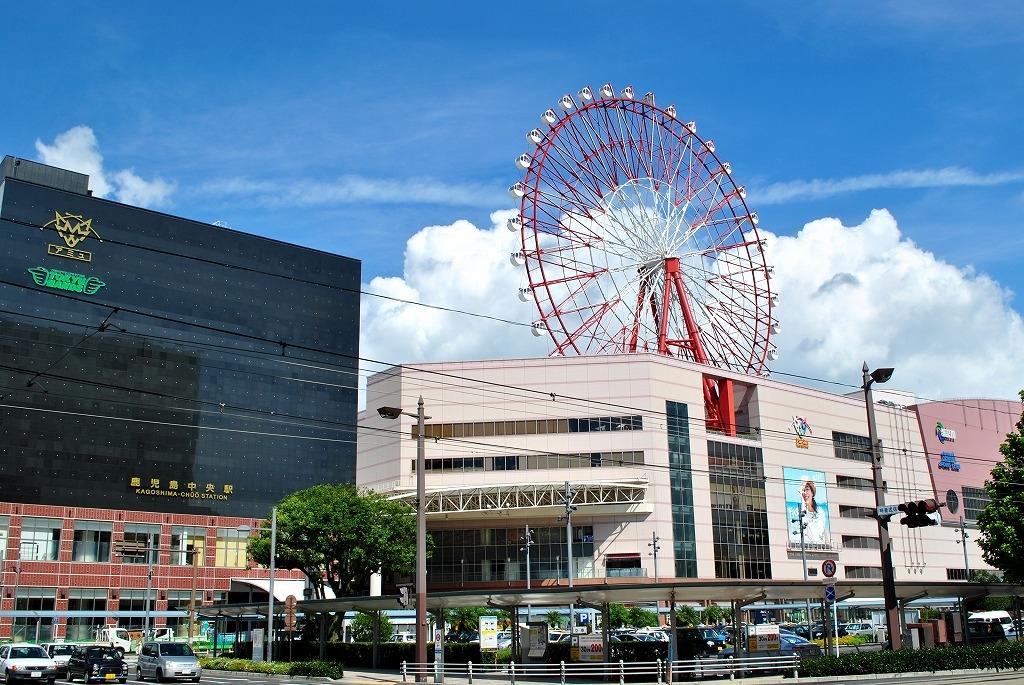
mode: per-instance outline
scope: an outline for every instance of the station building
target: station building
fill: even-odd
[[[0,638],[89,639],[96,626],[117,625],[140,631],[148,613],[154,627],[169,625],[183,632],[190,602],[209,603],[266,586],[267,570],[250,568],[246,541],[282,496],[317,483],[354,481],[360,263],[356,260],[94,197],[84,175],[6,156],[0,168],[0,474]]]
[[[419,396],[424,400],[427,523],[435,548],[427,567],[428,587],[432,590],[500,588],[565,584],[569,572],[565,493],[571,504],[571,568],[576,585],[675,580],[802,580],[804,576],[821,581],[825,559],[836,561],[836,579],[880,579],[881,569],[870,449],[864,395],[845,396],[784,382],[715,370],[716,375],[734,381],[735,431],[708,426],[702,387],[708,368],[653,353],[419,364],[393,367],[368,379],[366,410],[361,413],[357,482],[415,504],[417,421],[407,414],[396,421],[378,416],[377,407],[399,407],[415,416]],[[895,516],[890,524],[896,581],[922,582],[959,580],[967,577],[960,530],[950,525],[963,515],[970,530],[985,498],[981,485],[999,455],[997,447],[1022,411],[1021,403],[970,400],[914,405],[882,399],[873,406],[882,447],[886,505],[931,498],[944,502],[949,491],[963,504],[942,512],[943,525],[909,529]],[[958,472],[946,471],[935,429],[939,421],[975,459]],[[973,530],[966,541],[969,569],[985,569]],[[798,522],[802,501],[807,514],[803,542]],[[531,530],[527,571],[525,536]]]

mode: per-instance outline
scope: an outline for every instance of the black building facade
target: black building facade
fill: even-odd
[[[85,176],[6,157],[0,199],[0,497],[4,502],[223,516],[264,516],[274,502],[291,492],[320,482],[354,482],[358,351],[360,262],[351,259],[89,196]]]

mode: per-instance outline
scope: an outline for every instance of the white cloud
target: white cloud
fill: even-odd
[[[132,169],[124,169],[111,172],[104,171],[103,158],[94,132],[90,127],[79,125],[56,136],[51,146],[37,139],[35,145],[40,161],[49,165],[90,175],[90,187],[95,195],[112,199],[129,204],[147,207],[158,207],[167,203],[174,189],[173,185],[159,178],[146,180],[135,174]]]
[[[782,204],[791,201],[813,200],[847,193],[878,189],[923,188],[967,186],[994,186],[1024,182],[1024,171],[981,174],[963,167],[946,167],[940,169],[906,170],[833,179],[796,180],[774,183],[750,191],[751,200],[758,205]]]
[[[976,395],[1014,398],[1024,381],[1024,321],[1010,305],[1011,294],[988,276],[944,262],[902,235],[892,214],[876,209],[862,224],[846,228],[838,219],[826,218],[808,223],[796,236],[767,236],[766,257],[776,267],[772,287],[781,294],[777,314],[783,328],[777,339],[781,357],[773,366],[778,370],[845,382],[857,381],[863,360],[875,366],[894,366],[897,370],[890,385],[914,391],[929,398]]]
[[[509,254],[518,248],[518,236],[505,229],[505,220],[515,212],[501,211],[491,214],[492,227],[480,228],[465,220],[459,220],[450,225],[426,227],[411,237],[406,246],[402,277],[375,277],[364,289],[387,296],[459,309],[515,321],[530,322],[536,318],[534,306],[520,301],[516,293],[523,284],[524,272],[510,263]],[[362,304],[361,356],[390,363],[547,355],[549,340],[533,337],[530,328],[373,297],[364,297]]]
[[[431,178],[385,179],[348,175],[329,181],[319,181],[307,179],[289,180],[261,180],[239,177],[215,180],[204,184],[199,191],[207,194],[230,197],[243,197],[265,206],[323,206],[360,203],[395,204],[413,204],[417,203],[473,207],[492,207],[500,193],[494,186],[480,184],[450,184]]]
[[[795,236],[766,235],[768,260],[776,267],[772,287],[781,294],[778,316],[783,330],[776,338],[781,355],[774,369],[848,383],[858,382],[861,362],[897,368],[891,385],[934,398],[974,395],[1014,398],[1024,380],[1024,322],[1009,304],[1010,294],[988,277],[940,260],[902,235],[894,218],[886,211],[874,211],[860,226],[847,227],[830,217],[809,223]],[[402,276],[374,278],[366,289],[382,294],[527,322],[536,319],[534,304],[519,301],[516,290],[524,284],[523,269],[511,266],[507,255],[518,248],[517,237],[503,227],[511,210],[492,214],[493,227],[479,228],[466,221],[424,228],[408,240]],[[391,363],[547,355],[551,339],[533,337],[527,328],[375,298],[363,298],[362,356]]]

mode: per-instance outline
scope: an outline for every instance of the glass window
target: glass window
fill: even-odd
[[[124,531],[124,545],[121,552],[123,563],[159,563],[160,525],[138,524],[125,524]]]
[[[215,553],[215,566],[220,567],[243,568],[247,566],[247,544],[249,536],[249,531],[242,531],[232,528],[218,528]]]
[[[844,488],[872,491],[874,490],[873,480],[866,478],[838,475],[837,478],[837,486]]]
[[[147,607],[147,590],[143,589],[122,590],[119,599],[118,610],[122,612],[138,612],[138,616],[119,616],[117,625],[130,631],[144,629],[144,617]],[[155,610],[156,590],[149,590],[148,605],[151,614]]]
[[[982,510],[987,503],[989,499],[986,491],[982,488],[962,486],[964,519],[972,521],[976,521]]]
[[[841,518],[848,518],[859,519],[870,518],[874,516],[875,512],[873,508],[859,506],[841,505],[839,507],[839,514]]]
[[[12,637],[15,642],[47,642],[52,640],[52,619],[33,616],[20,616],[15,618]],[[55,610],[56,588],[28,588],[22,587],[17,590],[15,609],[19,611],[48,612]]]
[[[844,570],[846,578],[851,579],[882,579],[881,567],[863,566],[845,566]]]
[[[772,577],[763,461],[761,448],[708,440],[712,513],[712,526],[716,574],[718,578],[768,579]]]
[[[697,567],[690,443],[688,424],[688,408],[686,404],[666,401],[668,454],[670,470],[671,498],[671,511],[673,530],[673,554],[676,577],[697,577]]]
[[[878,537],[842,535],[842,545],[844,548],[857,549],[880,549],[880,543]]]
[[[0,562],[6,560],[9,528],[9,517],[5,516],[0,516]]]
[[[834,453],[837,458],[851,460],[866,462],[870,463],[872,459],[870,438],[864,436],[832,431]]]
[[[58,560],[62,521],[58,519],[51,519],[24,517],[22,519],[20,545],[20,558],[30,560],[47,560],[54,561]]]
[[[201,527],[176,526],[172,528],[171,537],[171,563],[175,565],[190,565],[194,563],[200,566],[204,565],[204,560],[206,533],[206,529]]]
[[[967,570],[964,568],[946,568],[947,580],[961,580],[965,581],[969,579]]]
[[[68,597],[68,612],[82,612],[89,611],[96,612],[96,616],[69,616],[67,620],[66,639],[70,642],[83,642],[95,639],[96,635],[96,629],[105,625],[105,619],[104,615],[107,609],[107,590],[102,588],[74,588],[69,590]]]
[[[110,547],[112,532],[112,523],[86,521],[75,521],[74,526],[74,531],[72,557],[75,562],[110,562]]]

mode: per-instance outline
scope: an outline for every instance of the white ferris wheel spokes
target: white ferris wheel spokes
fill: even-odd
[[[765,262],[756,216],[745,205],[745,190],[733,181],[731,166],[716,155],[714,142],[698,137],[695,122],[682,123],[674,107],[658,108],[652,92],[637,100],[631,86],[617,94],[608,83],[595,94],[588,86],[575,98],[567,94],[541,116],[542,127],[531,130],[526,139],[535,147],[515,160],[525,177],[509,190],[521,202],[520,213],[508,226],[521,234],[522,248],[515,258],[524,265],[530,285],[520,295],[534,299],[540,314],[534,331],[551,335],[555,354],[598,354],[652,351],[753,375],[766,373],[766,362],[776,357],[769,338],[778,328],[772,318],[771,269]],[[713,381],[705,387],[710,422],[721,403],[721,391]]]

